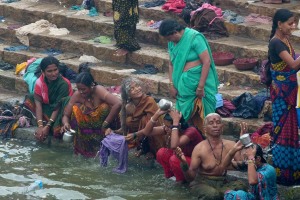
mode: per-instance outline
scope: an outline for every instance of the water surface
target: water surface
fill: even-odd
[[[105,168],[99,166],[99,160],[87,159],[74,155],[71,149],[49,147],[32,142],[13,139],[6,141],[0,141],[0,199],[61,199],[65,200],[72,199],[91,199],[114,200],[178,200],[193,199],[187,188],[170,180],[164,178],[163,171],[161,167],[156,163],[152,164],[143,158],[135,158],[132,151],[129,156],[129,170],[124,174],[113,173],[112,170],[117,164],[113,159],[110,159],[109,166]],[[41,180],[44,185],[43,189],[28,193],[24,193],[26,187],[36,180]]]

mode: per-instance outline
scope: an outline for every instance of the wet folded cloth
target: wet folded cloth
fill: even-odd
[[[146,64],[143,69],[138,69],[135,71],[131,73],[134,74],[157,74],[159,72],[158,67],[157,69],[154,65],[148,64]]]
[[[49,49],[44,50],[42,53],[46,54],[50,56],[54,56],[64,53],[60,50],[52,48],[47,48]]]
[[[20,46],[15,46],[5,47],[4,50],[9,51],[18,51],[27,50],[30,48],[28,46],[24,45],[18,45]]]
[[[70,7],[70,10],[83,10],[83,7],[78,5],[74,5]]]
[[[162,19],[161,21],[155,22],[149,26],[150,28],[157,29],[159,28],[162,22]]]
[[[97,43],[108,44],[112,43],[111,38],[107,36],[100,36],[93,39],[93,41]]]
[[[19,0],[1,0],[1,3],[11,3],[21,1]]]
[[[99,15],[95,7],[92,7],[89,11],[88,15],[91,17],[98,16]]]
[[[144,7],[148,8],[153,7],[161,6],[161,5],[165,4],[165,1],[163,0],[156,0],[152,2],[146,2],[144,3]]]

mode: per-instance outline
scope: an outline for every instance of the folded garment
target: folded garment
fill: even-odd
[[[161,5],[165,4],[165,1],[163,0],[155,0],[157,1],[150,2],[146,2],[144,3],[144,7],[148,8],[153,7],[161,6]]]
[[[94,37],[93,41],[98,43],[107,44],[111,44],[112,42],[110,37],[106,36],[100,36],[95,38]]]
[[[146,64],[143,69],[139,69],[131,73],[134,74],[157,74],[159,70],[155,66],[150,64]]]
[[[73,5],[75,6],[71,6],[70,10],[83,10],[83,7],[78,5]]]
[[[49,49],[44,50],[42,53],[46,54],[50,56],[54,56],[64,53],[60,50],[52,48],[47,48]]]
[[[161,21],[155,22],[154,23],[149,26],[154,29],[158,29],[160,26],[162,22],[162,19]]]
[[[5,47],[4,50],[9,51],[16,51],[27,50],[30,48],[28,46],[24,45],[18,45],[20,46],[15,46]]]

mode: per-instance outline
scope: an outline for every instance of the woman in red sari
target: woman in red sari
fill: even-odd
[[[295,20],[292,12],[285,9],[280,9],[275,14],[273,20],[272,32],[271,33],[269,45],[269,58],[272,64],[271,71],[273,81],[270,87],[270,94],[272,102],[272,118],[274,125],[274,129],[272,133],[273,141],[273,148],[272,150],[274,166],[276,170],[278,183],[286,185],[300,184],[300,163],[298,159],[300,154],[298,134],[296,106],[297,84],[296,74],[300,67],[300,59],[295,59],[295,52],[290,42],[289,37],[295,25]]]

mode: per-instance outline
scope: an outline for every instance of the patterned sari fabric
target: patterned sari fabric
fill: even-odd
[[[110,107],[106,103],[102,103],[97,107],[93,109],[87,107],[83,104],[77,104],[73,106],[71,118],[71,126],[76,132],[74,140],[74,150],[75,154],[80,154],[86,157],[94,157],[99,149],[100,143],[105,136],[102,130],[102,124],[108,115],[110,111]]]
[[[236,191],[232,190],[226,191],[224,196],[224,200],[254,200],[258,199],[273,200],[278,200],[279,198],[277,192],[276,178],[276,174],[275,170],[272,166],[268,164],[264,164],[263,166],[257,169],[258,180],[258,184],[256,185],[250,186],[250,188],[249,192],[246,192],[242,190],[238,190]]]
[[[51,128],[50,133],[56,138],[62,138],[62,134],[60,133],[61,125],[62,127],[61,121],[64,109],[73,93],[72,87],[69,81],[60,75],[56,80],[49,83],[42,74],[37,81],[35,87],[33,95],[28,95],[25,97],[24,106],[29,109],[32,113],[36,114],[36,109],[35,100],[42,102],[43,120],[44,121],[48,122],[50,118],[53,111],[59,109],[58,115],[52,127]]]
[[[115,45],[119,48],[125,49],[129,51],[134,51],[140,49],[140,47],[135,37],[136,27],[137,22],[138,24],[139,17],[138,4],[138,0],[130,0],[126,1],[122,0],[113,0],[112,6],[114,13],[114,34],[117,44]]]
[[[291,69],[283,60],[275,64],[272,64],[272,70],[271,70],[273,82],[270,89],[272,104],[272,118],[274,125],[274,130],[272,134],[274,145],[272,152],[274,165],[277,175],[277,181],[281,184],[287,185],[298,184],[300,183],[300,151],[298,141],[298,134],[296,106],[297,86],[296,71]],[[294,51],[289,43],[286,45],[289,47],[291,56],[294,57],[295,55]]]

